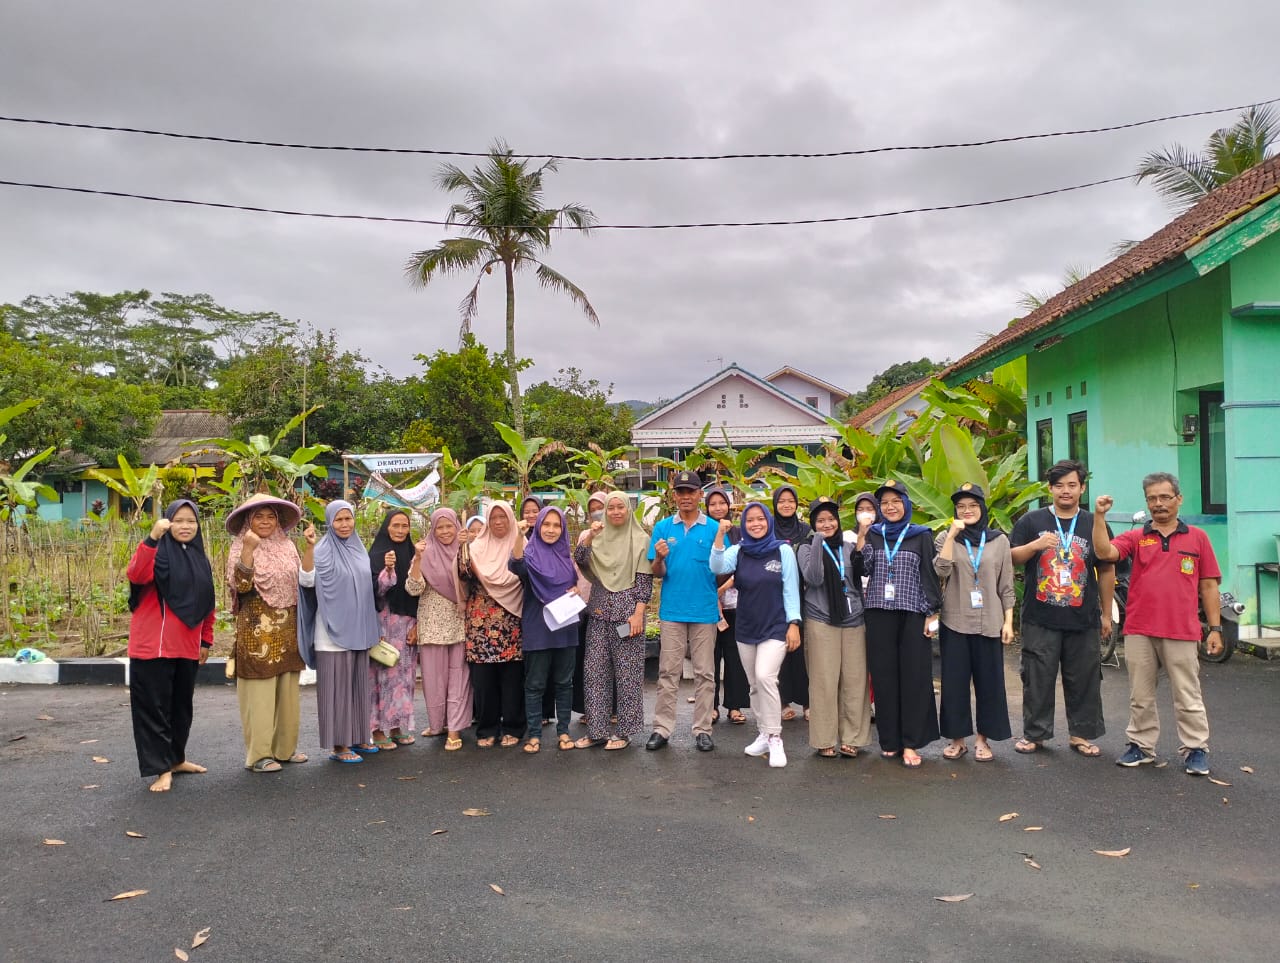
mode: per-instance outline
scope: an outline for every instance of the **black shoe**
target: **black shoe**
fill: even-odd
[[[714,741],[709,733],[698,733],[695,738],[695,746],[697,750],[704,752],[714,751],[715,746]]]
[[[665,747],[668,743],[668,738],[662,735],[658,732],[654,731],[649,738],[645,747],[648,750],[656,750]]]

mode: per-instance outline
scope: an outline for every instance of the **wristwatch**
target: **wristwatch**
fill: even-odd
[[[1213,626],[1208,626],[1208,632],[1212,633],[1213,632],[1222,632],[1222,625],[1215,625]]]

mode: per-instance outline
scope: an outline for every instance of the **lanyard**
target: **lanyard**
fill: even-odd
[[[846,594],[848,590],[845,581],[845,568],[843,560],[843,552],[838,555],[831,550],[828,544],[823,540],[823,546],[824,550],[838,568],[839,576],[843,588]]]
[[[886,531],[887,526],[882,522],[881,529],[881,534],[885,542],[885,551],[888,569],[887,576],[887,581],[892,581],[892,570],[894,559],[900,548],[906,533],[908,529],[909,525],[904,525],[898,537],[892,550],[889,549]]]
[[[1073,548],[1073,536],[1080,513],[1079,510],[1072,518],[1069,529],[1064,533],[1060,519],[1054,511],[1053,515],[1060,539],[1059,548],[1061,557],[1064,562],[1070,559]]]
[[[976,558],[971,544],[967,542],[964,543],[973,569],[976,581],[978,575],[980,562],[985,546],[987,538],[987,532],[984,530],[981,536]]]

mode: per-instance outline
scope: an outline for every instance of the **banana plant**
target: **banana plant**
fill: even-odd
[[[498,464],[514,477],[519,496],[523,498],[531,492],[529,478],[532,467],[552,453],[566,453],[569,449],[561,442],[542,437],[526,438],[510,426],[496,421],[494,425],[509,450],[505,453],[494,453],[480,456],[472,461]],[[566,476],[558,476],[548,481],[554,485]]]
[[[232,438],[207,438],[189,442],[194,446],[203,446],[185,454],[214,453],[224,455],[230,463],[238,466],[238,497],[242,498],[254,493],[266,491],[304,506],[304,494],[297,489],[298,481],[307,477],[325,478],[327,474],[326,469],[314,461],[319,455],[333,450],[330,445],[320,444],[296,448],[288,457],[275,450],[289,434],[308,417],[323,406],[317,405],[293,418],[271,438],[265,435],[251,435],[247,442]],[[229,477],[224,472],[224,482]]]
[[[31,510],[36,509],[38,496],[50,501],[56,501],[59,494],[48,485],[37,481],[27,481],[27,477],[34,468],[54,453],[56,446],[52,446],[24,460],[17,470],[12,472],[8,463],[0,462],[0,485],[3,489],[3,501],[0,505],[0,520],[7,524],[17,520],[19,506]],[[40,404],[41,399],[28,399],[0,410],[0,425],[4,425]],[[7,441],[7,435],[0,432],[0,447]]]
[[[592,441],[586,449],[567,447],[570,463],[575,470],[572,476],[583,484],[584,488],[592,491],[617,488],[617,484],[614,471],[609,465],[620,460],[634,448],[629,445],[622,446],[606,451]]]
[[[96,469],[89,469],[86,473],[89,477],[100,482],[134,504],[129,521],[135,524],[142,518],[145,503],[149,498],[158,501],[163,489],[163,485],[159,478],[159,467],[151,465],[141,472],[130,465],[124,455],[118,455],[117,459],[121,477],[117,480]]]

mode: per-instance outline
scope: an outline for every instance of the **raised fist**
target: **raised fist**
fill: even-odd
[[[394,570],[396,562],[396,553],[393,551],[387,551],[384,556],[384,564],[387,570]]]
[[[251,552],[262,542],[261,537],[252,531],[246,531],[243,537],[243,546]]]
[[[729,519],[725,518],[725,519],[720,520],[718,529],[721,536],[725,536],[733,529],[733,524]]]
[[[669,555],[670,549],[669,543],[664,539],[657,541],[655,548],[655,557],[658,559],[665,559]]]
[[[303,537],[306,544],[313,547],[316,543],[317,539],[316,531],[314,523],[308,523],[303,533]]]
[[[1114,499],[1108,495],[1099,495],[1095,501],[1095,512],[1099,514],[1105,514],[1113,508],[1114,504]]]
[[[153,525],[150,531],[150,536],[152,540],[158,541],[165,533],[169,531],[171,524],[170,520],[166,518],[159,518]]]
[[[957,518],[953,518],[950,525],[950,532],[954,535],[958,535],[966,528],[966,523]]]
[[[593,536],[598,534],[604,529],[604,523],[599,520],[591,521],[590,527],[590,531]]]
[[[427,547],[427,539],[423,538],[422,540],[414,544],[415,553],[418,557],[424,555]]]

